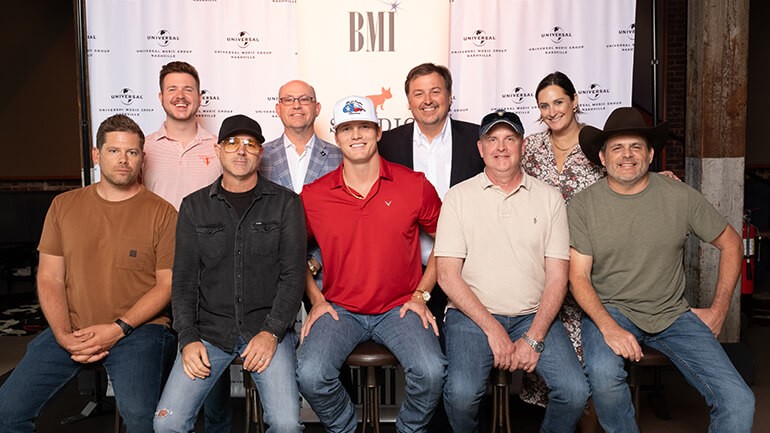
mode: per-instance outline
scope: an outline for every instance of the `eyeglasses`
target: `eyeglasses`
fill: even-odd
[[[226,153],[232,153],[237,152],[240,148],[242,144],[248,153],[256,155],[260,154],[263,150],[262,144],[256,140],[251,138],[230,137],[223,140],[220,144]]]
[[[315,98],[311,96],[304,95],[299,97],[288,96],[284,97],[280,97],[279,100],[283,105],[289,106],[294,105],[295,101],[299,101],[301,105],[308,105],[314,102]]]

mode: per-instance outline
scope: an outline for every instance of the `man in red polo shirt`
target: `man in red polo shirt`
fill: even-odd
[[[304,187],[301,195],[305,208],[309,238],[314,238],[320,246],[325,270],[323,293],[309,276],[307,294],[313,306],[302,328],[297,376],[300,390],[328,432],[354,432],[357,424],[354,405],[339,379],[339,370],[347,357],[359,343],[369,340],[385,345],[397,358],[406,372],[406,397],[395,423],[398,432],[424,432],[440,398],[445,377],[446,361],[437,339],[438,327],[426,304],[436,280],[435,261],[431,256],[424,274],[421,269],[419,229],[434,235],[441,204],[436,191],[423,174],[380,158],[376,145],[382,134],[373,103],[365,97],[351,96],[338,101],[334,110],[335,139],[343,154],[343,163],[335,170]]]

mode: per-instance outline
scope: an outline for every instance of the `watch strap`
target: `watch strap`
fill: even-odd
[[[134,328],[130,325],[121,319],[119,318],[114,322],[122,329],[124,336],[128,336],[129,335],[134,331]]]
[[[543,351],[544,347],[544,342],[542,341],[537,341],[528,336],[526,332],[524,332],[521,337],[525,342],[535,350],[535,352],[540,353]]]

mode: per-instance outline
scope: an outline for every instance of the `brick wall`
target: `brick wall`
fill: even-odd
[[[677,136],[679,140],[669,140],[666,149],[665,168],[674,171],[680,178],[684,178],[685,162],[684,142],[685,132],[687,53],[687,0],[663,0],[664,34],[663,81],[665,86],[663,116],[668,121],[670,133]]]
[[[78,179],[65,179],[61,180],[0,180],[0,191],[65,191],[77,188],[81,186],[81,181]]]

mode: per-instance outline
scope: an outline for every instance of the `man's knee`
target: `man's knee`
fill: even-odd
[[[313,394],[319,390],[324,383],[328,382],[331,378],[324,378],[320,364],[317,362],[305,359],[298,363],[296,374],[297,382],[300,392],[304,395]]]
[[[549,399],[557,401],[572,408],[584,408],[590,396],[591,391],[587,379],[583,376],[579,376],[569,380],[564,380],[559,382],[549,393]]]
[[[419,366],[420,367],[410,369],[410,373],[416,381],[426,388],[440,393],[443,388],[446,378],[446,369],[443,363],[437,362]]]
[[[755,397],[749,386],[743,386],[733,392],[724,395],[717,404],[716,409],[722,412],[726,416],[738,421],[748,421],[753,420],[755,409]]]
[[[302,431],[302,427],[297,414],[297,416],[281,416],[281,415],[266,419],[266,421],[270,426],[270,431],[277,433],[298,433]]]
[[[590,384],[592,391],[598,388],[611,387],[626,382],[627,374],[625,367],[625,360],[621,357],[616,355],[607,347],[603,347],[599,350],[591,351],[584,347],[585,354],[585,363],[584,370]]]
[[[153,421],[153,428],[155,433],[171,433],[181,431],[176,421],[176,418],[173,411],[168,408],[159,407],[155,413]]]
[[[476,411],[485,392],[486,384],[472,384],[465,380],[453,380],[449,378],[446,383],[443,392],[444,402],[447,412],[454,411],[461,412]]]
[[[592,364],[586,363],[585,369],[591,391],[595,395],[611,391],[619,387],[626,387],[627,373],[622,364],[622,360],[618,363],[600,363]]]

